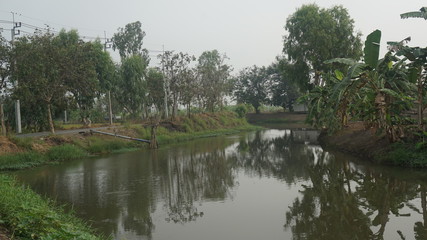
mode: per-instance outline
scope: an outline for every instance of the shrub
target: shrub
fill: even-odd
[[[248,107],[247,109],[246,105],[242,104],[239,104],[239,106],[238,104],[234,110],[237,114],[239,118],[244,118],[248,112]]]

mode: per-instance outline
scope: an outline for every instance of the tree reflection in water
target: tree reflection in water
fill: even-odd
[[[203,200],[222,200],[229,196],[229,189],[233,188],[235,182],[232,168],[230,167],[223,147],[216,146],[211,143],[209,146],[209,151],[202,151],[199,147],[197,151],[194,149],[184,154],[177,153],[169,155],[167,162],[168,166],[168,174],[161,174],[161,190],[165,203],[166,211],[168,215],[167,221],[172,221],[175,223],[184,223],[197,220],[197,218],[201,217],[205,214],[197,210],[194,203],[198,201],[200,205]]]
[[[189,142],[184,145],[172,146],[155,151],[127,154],[123,158],[119,155],[97,160],[91,160],[31,170],[17,175],[40,193],[73,205],[79,215],[92,220],[93,225],[105,233],[120,236],[152,239],[156,224],[160,213],[162,222],[184,224],[208,217],[202,210],[204,202],[231,202],[238,192],[238,180],[243,175],[248,178],[274,178],[286,184],[289,190],[298,188],[299,193],[292,195],[291,202],[283,216],[284,226],[283,230],[292,232],[293,239],[427,239],[427,201],[426,197],[427,185],[426,174],[422,171],[413,171],[358,165],[348,157],[337,153],[331,154],[323,150],[315,141],[317,132],[313,131],[269,130],[244,134],[228,138],[214,138]],[[403,226],[402,222],[410,224],[410,228]],[[252,209],[243,209],[249,213]]]
[[[243,168],[250,174],[261,176],[271,176],[285,180],[289,185],[299,181],[307,181],[300,190],[301,196],[296,198],[285,215],[285,231],[291,229],[294,239],[384,239],[385,229],[391,218],[407,218],[414,214],[422,214],[423,222],[414,222],[414,239],[427,239],[427,214],[426,183],[419,183],[419,179],[426,179],[425,173],[416,178],[407,180],[408,174],[396,175],[396,169],[386,172],[381,168],[358,166],[348,160],[348,156],[342,157],[342,153],[330,154],[321,148],[306,141],[302,145],[301,136],[295,136],[295,132],[287,130],[270,138],[266,137],[264,132],[257,132],[247,139],[241,139],[235,158],[238,166]],[[399,229],[394,229],[393,239],[406,239],[410,234]],[[419,208],[414,204],[418,199],[422,200]]]

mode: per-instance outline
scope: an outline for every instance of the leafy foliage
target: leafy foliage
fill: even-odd
[[[240,72],[235,83],[234,90],[234,94],[238,103],[242,103],[251,104],[255,109],[256,113],[260,113],[260,105],[266,103],[267,99],[269,80],[269,78],[266,67],[260,67],[254,66],[250,68],[246,68]]]
[[[199,80],[200,91],[199,94],[198,99],[202,104],[203,108],[214,113],[216,105],[220,107],[224,105],[224,99],[225,95],[231,92],[231,83],[230,78],[231,66],[227,65],[224,61],[227,59],[226,55],[222,55],[216,50],[203,52],[198,59],[197,69]]]
[[[142,26],[141,22],[137,21],[132,23],[126,24],[125,28],[119,28],[117,33],[115,33],[112,39],[113,43],[113,49],[119,51],[121,58],[125,58],[134,55],[140,55],[145,57],[147,62],[148,52],[142,48],[144,38],[146,34],[141,28]]]
[[[297,83],[301,91],[304,91],[312,88],[311,84],[318,85],[322,85],[321,73],[326,72],[331,69],[324,61],[334,58],[353,58],[357,60],[361,57],[361,46],[360,33],[354,33],[354,22],[350,17],[347,10],[341,6],[335,6],[329,9],[322,9],[314,4],[309,4],[301,7],[287,19],[285,28],[288,32],[284,39],[284,45],[283,52],[286,54],[293,65],[292,77],[294,82]]]

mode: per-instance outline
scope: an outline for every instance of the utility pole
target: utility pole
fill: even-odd
[[[164,49],[164,45],[162,45],[162,62],[161,60],[162,66],[163,79],[164,95],[164,100],[165,116],[166,120],[169,116],[168,111],[168,106],[167,102],[168,98],[167,91],[167,79],[165,75],[164,67],[165,54]]]
[[[112,125],[113,125],[113,115],[112,110],[111,95],[111,91],[109,88],[108,92],[108,96],[109,112],[109,124]],[[107,48],[111,48],[111,45],[112,41],[106,37],[106,32],[104,31],[105,42],[104,45],[104,50],[106,53],[107,49]]]
[[[21,120],[20,104],[19,100],[16,100],[15,105],[15,111],[16,129],[16,133],[18,133],[18,134],[22,133]],[[13,26],[11,30],[11,37],[12,47],[14,47],[14,45],[15,35],[19,35],[20,34],[20,30],[15,31],[15,29],[21,27],[21,22],[19,22],[15,23],[15,19],[14,17],[15,13],[13,12],[11,12],[13,19],[12,24],[13,22]],[[15,86],[19,85],[18,84],[18,80],[16,78],[15,80]],[[16,67],[15,65],[14,68]]]

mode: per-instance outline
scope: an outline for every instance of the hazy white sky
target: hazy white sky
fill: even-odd
[[[229,57],[229,63],[237,70],[253,65],[269,65],[282,50],[283,37],[286,33],[284,27],[287,17],[303,4],[315,3],[321,7],[329,8],[334,5],[342,5],[349,10],[350,15],[355,21],[355,29],[362,32],[364,38],[375,29],[379,29],[383,32],[382,43],[382,50],[384,54],[386,41],[399,41],[409,36],[413,37],[410,45],[423,47],[427,46],[427,21],[423,19],[400,19],[399,13],[417,10],[427,5],[426,1],[412,0],[361,0],[357,1],[351,0],[204,0],[77,0],[70,1],[59,0],[0,0],[0,28],[10,29],[12,24],[3,22],[12,20],[12,12],[16,12],[15,20],[43,28],[46,24],[58,31],[62,28],[79,30],[80,35],[92,37],[104,37],[104,30],[109,38],[119,27],[123,27],[128,23],[140,20],[146,35],[144,46],[150,50],[162,50],[163,44],[165,49],[188,53],[198,57],[203,51],[216,49]],[[4,30],[1,34],[10,39],[10,30]],[[22,28],[23,31],[32,32],[32,28]],[[152,51],[153,57],[159,53]],[[154,59],[152,63],[157,64]]]

